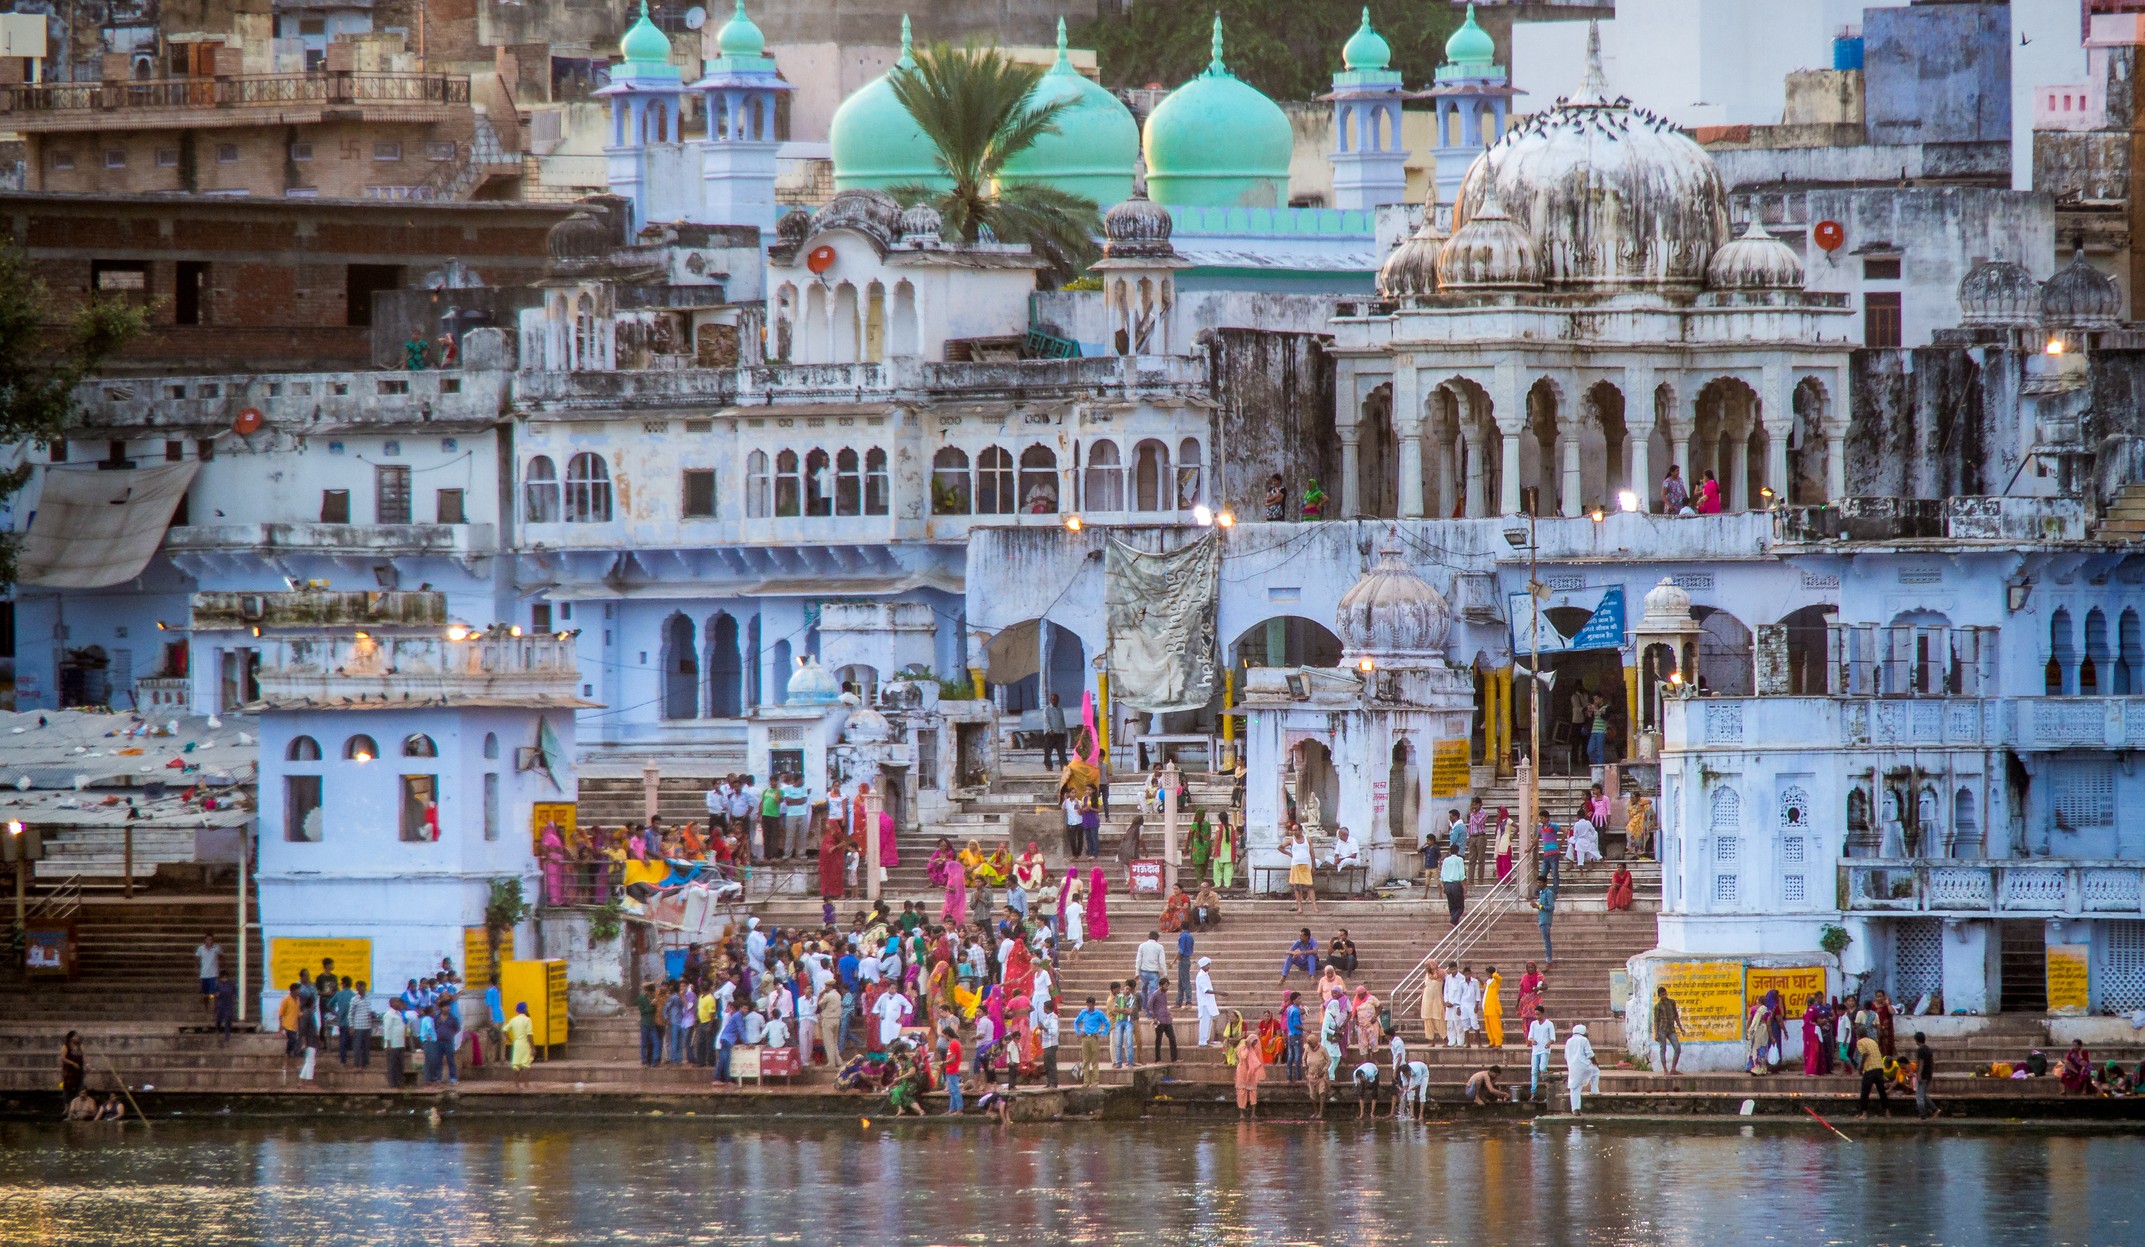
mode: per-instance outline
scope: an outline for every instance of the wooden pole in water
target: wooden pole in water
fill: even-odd
[[[106,1054],[98,1054],[103,1058],[108,1072],[117,1084],[136,1114],[146,1127],[151,1124],[132,1095],[124,1079],[120,1076]]]

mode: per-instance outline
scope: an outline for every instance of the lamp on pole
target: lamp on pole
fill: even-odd
[[[1540,612],[1543,589],[1538,577],[1537,516],[1530,510],[1524,530],[1516,525],[1503,530],[1507,542],[1516,549],[1525,548],[1529,558],[1527,588],[1530,604],[1530,745],[1521,780],[1522,804],[1522,890],[1529,896],[1533,895],[1538,859],[1538,847],[1535,831],[1539,808],[1541,690],[1540,673]]]

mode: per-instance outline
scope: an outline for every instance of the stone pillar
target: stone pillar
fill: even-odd
[[[1765,484],[1774,491],[1773,505],[1784,506],[1789,501],[1790,485],[1788,474],[1787,445],[1794,422],[1792,393],[1786,368],[1774,362],[1765,366],[1762,372],[1761,414],[1767,437]]]
[[[1360,492],[1358,485],[1359,460],[1358,429],[1350,428],[1341,432],[1341,463],[1338,500],[1338,515],[1342,518],[1353,518],[1359,514]]]
[[[1487,514],[1486,481],[1486,450],[1479,436],[1473,436],[1463,433],[1459,439],[1465,449],[1464,512],[1468,518],[1479,518]]]
[[[1521,501],[1520,466],[1520,436],[1524,424],[1508,427],[1501,421],[1498,425],[1501,445],[1501,487],[1500,514],[1511,515],[1519,513]]]
[[[1562,438],[1560,444],[1561,458],[1560,513],[1567,518],[1578,517],[1582,512],[1582,480],[1579,438],[1575,430]]]
[[[1836,504],[1847,495],[1845,478],[1844,447],[1846,425],[1829,423],[1824,426],[1823,431],[1826,459],[1826,502]]]
[[[1729,444],[1725,470],[1728,478],[1723,481],[1723,511],[1749,510],[1750,500],[1747,495],[1748,455],[1748,433],[1732,436],[1723,434]]]
[[[1652,511],[1652,500],[1658,492],[1652,478],[1650,455],[1650,441],[1655,428],[1650,421],[1642,426],[1633,426],[1627,423],[1627,435],[1630,445],[1630,487],[1637,497],[1642,511]]]
[[[1419,375],[1411,360],[1401,360],[1396,367],[1392,383],[1390,419],[1395,431],[1399,454],[1397,511],[1401,517],[1419,518],[1424,515],[1423,480],[1421,447],[1425,416],[1419,394]]]
[[[1424,442],[1419,434],[1402,433],[1398,440],[1400,459],[1399,469],[1400,515],[1406,518],[1421,518],[1425,515],[1424,479],[1422,459]]]

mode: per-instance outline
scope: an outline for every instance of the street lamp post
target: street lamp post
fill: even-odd
[[[1538,578],[1537,516],[1530,511],[1525,529],[1507,528],[1504,534],[1508,543],[1516,547],[1524,542],[1529,558],[1527,590],[1530,601],[1530,749],[1518,778],[1522,799],[1522,892],[1532,897],[1538,865],[1538,846],[1535,830],[1539,808],[1541,690],[1540,667],[1540,613],[1542,586]]]

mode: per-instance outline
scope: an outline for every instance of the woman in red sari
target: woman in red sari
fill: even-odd
[[[1829,1046],[1826,1040],[1829,1019],[1821,995],[1811,995],[1802,1018],[1803,1064],[1807,1076],[1820,1076],[1829,1072]]]
[[[1540,1007],[1546,983],[1535,962],[1528,961],[1518,986],[1517,1009],[1520,1018],[1529,1024],[1533,1021]]]
[[[1619,862],[1611,878],[1606,897],[1606,909],[1612,911],[1630,909],[1634,898],[1634,880],[1626,865]]]
[[[1015,939],[1006,961],[1002,977],[1003,994],[1008,997],[1027,997],[1032,994],[1034,979],[1032,960],[1025,940]]]
[[[1175,933],[1182,930],[1189,916],[1191,905],[1191,898],[1180,882],[1168,900],[1159,923],[1160,930],[1165,933]]]
[[[2074,1039],[2070,1049],[2064,1055],[2058,1075],[2065,1094],[2087,1094],[2091,1088],[2092,1057],[2081,1041]]]
[[[845,896],[844,871],[846,858],[845,841],[839,824],[830,820],[823,823],[817,868],[820,891],[823,900],[839,900]]]

